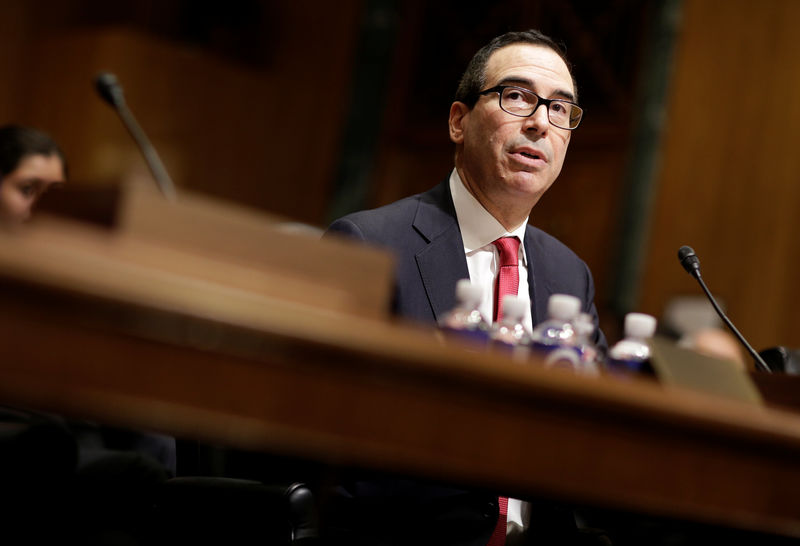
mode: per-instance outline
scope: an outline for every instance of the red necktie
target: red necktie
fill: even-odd
[[[502,300],[505,295],[517,295],[519,282],[518,256],[520,241],[515,237],[503,237],[493,242],[499,253],[499,264],[495,290],[494,322],[499,321],[503,317]],[[507,517],[508,497],[498,497],[499,515],[497,523],[492,535],[486,546],[504,546],[506,537]]]
[[[517,295],[519,282],[518,255],[520,242],[517,237],[502,237],[492,243],[497,247],[499,254],[499,265],[495,288],[494,322],[499,321],[503,317],[502,306],[502,300],[505,295]]]
[[[497,524],[486,546],[502,546],[505,544],[506,536],[507,509],[508,507],[508,498],[504,497],[498,497],[499,505],[499,516]]]

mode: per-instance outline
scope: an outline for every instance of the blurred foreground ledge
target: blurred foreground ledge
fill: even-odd
[[[355,245],[285,232],[279,221],[196,196],[181,195],[177,204],[167,204],[145,188],[128,188],[118,192],[112,221],[104,226],[45,217],[17,233],[0,233],[0,399],[5,402],[121,426],[159,431],[232,447],[300,457],[332,465],[356,466],[505,491],[522,498],[531,495],[800,538],[800,415],[775,407],[747,404],[642,380],[618,381],[607,377],[589,378],[533,365],[522,365],[501,354],[472,352],[463,347],[443,345],[432,333],[387,318],[392,262],[384,253]]]

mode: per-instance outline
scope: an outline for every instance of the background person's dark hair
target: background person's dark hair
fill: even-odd
[[[543,46],[552,50],[560,56],[566,64],[572,78],[575,92],[575,98],[577,102],[577,85],[573,75],[571,66],[562,47],[550,38],[537,30],[532,29],[524,31],[512,31],[496,37],[478,51],[471,59],[459,83],[455,96],[455,101],[465,103],[470,109],[474,106],[480,93],[486,84],[486,66],[491,55],[496,51],[507,46],[520,43]]]
[[[67,168],[63,153],[55,141],[47,134],[36,129],[14,125],[0,126],[0,183],[4,177],[15,170],[23,158],[33,155],[58,156],[62,163],[66,176]]]

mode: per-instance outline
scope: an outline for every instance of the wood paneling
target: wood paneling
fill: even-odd
[[[3,50],[23,53],[18,62],[3,62],[13,72],[6,80],[14,82],[14,93],[0,94],[0,110],[8,120],[37,126],[53,134],[66,151],[74,184],[105,184],[133,174],[147,172],[139,154],[114,113],[95,96],[92,80],[103,69],[116,73],[125,90],[127,101],[155,145],[176,184],[311,223],[320,223],[325,213],[329,183],[338,165],[339,140],[345,113],[359,10],[358,1],[330,4],[264,3],[274,18],[259,29],[273,34],[267,39],[253,41],[269,48],[260,64],[250,64],[161,32],[164,21],[153,21],[151,33],[145,24],[114,26],[98,23],[93,11],[113,8],[88,1],[70,4],[61,0],[52,6],[65,21],[49,19],[48,25],[36,25],[36,18],[48,8],[43,2],[11,2],[28,32],[5,33],[0,41]],[[156,10],[162,17],[180,7],[173,2],[173,10]],[[183,16],[188,17],[192,8],[187,2]],[[182,22],[178,16],[172,23],[177,28]],[[137,11],[134,2],[127,11]]]
[[[656,315],[673,295],[700,293],[696,283],[680,269],[675,255],[682,244],[692,245],[700,257],[704,278],[714,293],[727,304],[728,314],[756,349],[779,344],[800,345],[797,274],[800,263],[800,249],[795,234],[800,226],[798,204],[800,200],[800,156],[795,149],[800,138],[800,46],[795,25],[800,18],[800,3],[792,0],[771,0],[755,6],[746,0],[723,2],[688,0],[685,4],[670,101],[649,250],[646,260],[640,308]]]

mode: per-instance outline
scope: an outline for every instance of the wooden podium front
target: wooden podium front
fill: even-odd
[[[263,255],[249,264],[238,251],[192,239],[191,232],[172,237],[164,227],[164,239],[49,220],[17,234],[0,234],[0,398],[3,402],[237,447],[437,479],[472,486],[489,486],[519,497],[533,495],[800,537],[800,416],[772,408],[751,406],[646,382],[581,377],[514,362],[500,354],[480,353],[442,344],[431,332],[381,318],[380,301],[371,312],[353,303],[345,284],[309,283],[303,274],[276,273]],[[346,243],[303,240],[320,260],[334,260]],[[389,275],[390,262],[383,254],[353,247],[349,251]],[[304,293],[292,297],[276,278]],[[283,233],[273,244],[292,244],[293,237]]]

